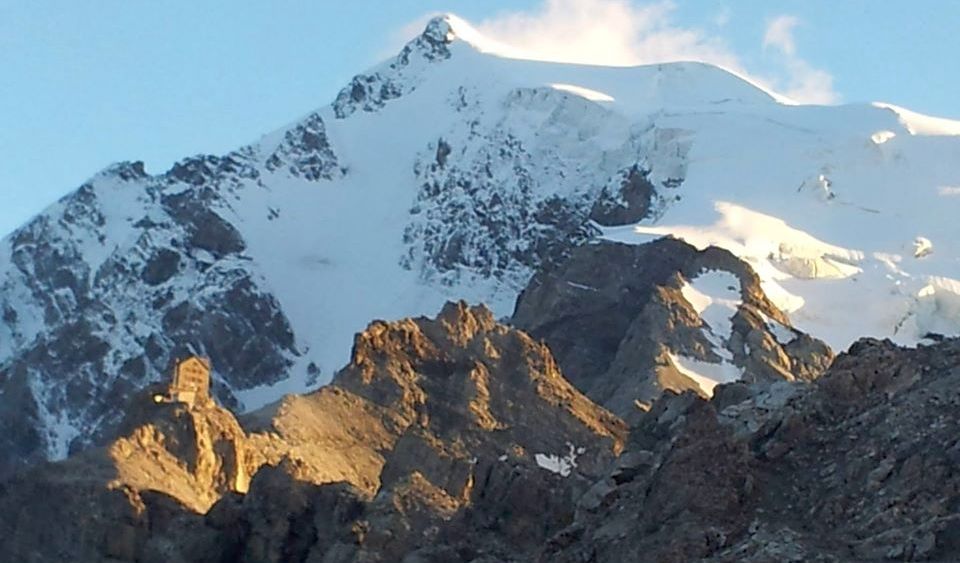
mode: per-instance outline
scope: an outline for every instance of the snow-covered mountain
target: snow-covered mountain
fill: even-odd
[[[796,106],[720,68],[700,63],[675,63],[628,68],[594,67],[515,59],[454,16],[436,18],[397,57],[354,78],[330,104],[228,155],[186,158],[164,174],[149,175],[138,162],[112,165],[2,241],[0,256],[0,447],[16,462],[62,457],[117,421],[120,399],[165,374],[170,356],[187,347],[212,357],[220,400],[245,410],[325,382],[348,360],[352,337],[372,319],[434,314],[448,298],[487,303],[498,316],[510,315],[516,297],[536,269],[561,262],[573,246],[597,237],[636,244],[670,234],[699,247],[721,246],[752,265],[767,295],[797,327],[842,349],[864,334],[913,344],[930,333],[960,333],[960,233],[954,219],[960,210],[960,123],[923,116],[892,105]],[[728,298],[726,285],[707,278],[688,292],[708,324]]]

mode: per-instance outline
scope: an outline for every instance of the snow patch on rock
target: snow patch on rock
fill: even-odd
[[[670,353],[669,358],[680,373],[696,382],[704,393],[708,396],[712,396],[714,389],[717,385],[737,381],[743,376],[743,370],[735,365],[725,360],[718,363],[713,363],[686,356]]]
[[[577,466],[576,460],[578,456],[583,454],[586,450],[584,447],[578,447],[568,441],[567,445],[568,451],[564,454],[551,454],[539,453],[535,454],[535,460],[538,466],[548,471],[558,474],[563,477],[568,477]]]
[[[922,258],[927,256],[933,252],[933,244],[927,237],[918,236],[913,243],[913,254],[915,258]]]
[[[681,292],[684,298],[694,309],[709,328],[708,338],[714,343],[716,349],[726,351],[725,347],[732,333],[732,319],[742,303],[740,281],[736,276],[729,272],[712,270],[701,273],[692,280],[684,282],[681,288]]]

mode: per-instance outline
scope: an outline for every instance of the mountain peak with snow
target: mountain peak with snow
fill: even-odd
[[[424,40],[432,44],[461,42],[476,52],[500,58],[539,63],[549,63],[578,66],[587,69],[592,67],[609,68],[635,69],[636,78],[632,81],[642,88],[652,80],[662,83],[661,87],[677,94],[685,90],[703,93],[710,92],[714,101],[740,100],[751,102],[766,102],[773,101],[795,105],[793,101],[763,86],[741,73],[702,61],[679,60],[640,65],[609,65],[574,63],[555,58],[550,53],[535,53],[488,36],[465,19],[451,13],[434,16],[427,24],[422,34],[411,43],[416,44]]]
[[[463,41],[482,51],[496,44],[493,40],[486,37],[469,22],[453,13],[445,13],[433,17],[428,22],[422,34],[431,38],[449,43],[458,40]]]
[[[329,380],[347,360],[353,335],[372,320],[432,315],[448,299],[487,303],[499,318],[508,315],[533,274],[562,265],[576,247],[603,239],[641,245],[664,235],[683,239],[698,249],[722,247],[757,272],[762,290],[796,328],[841,350],[863,335],[916,344],[929,334],[960,334],[960,250],[954,220],[960,200],[960,136],[924,134],[913,114],[866,104],[835,106],[788,105],[752,83],[716,66],[691,61],[620,68],[542,61],[502,46],[454,15],[435,18],[394,57],[354,77],[329,105],[226,155],[202,155],[184,159],[162,174],[148,175],[138,163],[118,164],[95,176],[0,243],[0,422],[23,430],[0,438],[21,460],[62,457],[117,421],[117,398],[165,375],[167,355],[184,343],[213,360],[212,388],[222,402],[242,410],[273,401],[286,392],[303,392]]]
[[[521,50],[489,37],[466,20],[453,13],[443,13],[430,19],[420,37],[429,39],[431,41],[441,41],[447,43],[458,41],[462,42],[480,52],[511,58],[524,58]]]

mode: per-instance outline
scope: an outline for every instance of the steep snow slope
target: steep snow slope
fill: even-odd
[[[960,135],[960,121],[946,119],[924,115],[892,104],[876,102],[874,106],[892,111],[897,115],[902,125],[912,134],[925,135]]]
[[[250,408],[326,381],[348,358],[352,337],[372,319],[432,314],[449,298],[483,301],[505,316],[534,268],[562,260],[571,246],[598,234],[635,243],[666,234],[727,248],[754,265],[770,295],[801,328],[841,348],[864,333],[913,343],[927,332],[958,332],[960,257],[953,218],[960,203],[960,137],[922,135],[942,128],[918,127],[915,115],[871,105],[828,107],[791,106],[720,68],[689,62],[628,68],[596,67],[511,59],[457,17],[437,18],[395,58],[353,79],[331,104],[224,157],[203,156],[186,159],[164,174],[148,176],[137,163],[117,165],[100,174],[0,243],[0,426],[14,429],[0,446],[14,448],[19,459],[61,456],[116,420],[117,399],[164,373],[169,355],[186,345],[214,359],[217,395],[240,408]]]

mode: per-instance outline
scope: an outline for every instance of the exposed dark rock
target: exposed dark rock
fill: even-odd
[[[354,77],[348,86],[341,90],[334,104],[336,117],[341,119],[350,115],[358,109],[369,112],[377,111],[381,108],[390,100],[401,96],[402,92],[398,86],[378,73],[371,75],[359,75]]]
[[[179,253],[170,249],[161,249],[153,256],[146,263],[141,277],[146,284],[154,286],[164,283],[177,273],[180,265],[181,258]]]
[[[443,17],[434,17],[427,25],[423,33],[403,48],[396,61],[396,65],[409,65],[411,55],[417,54],[430,61],[445,60],[451,56],[449,45],[455,39],[455,35],[447,19]]]
[[[244,148],[221,157],[213,155],[199,155],[184,159],[176,163],[165,175],[167,181],[177,181],[196,186],[207,184],[214,184],[233,175],[243,178],[256,178],[258,173],[255,167],[250,164],[251,156],[249,148]]]
[[[203,300],[197,299],[181,302],[167,311],[163,318],[164,339],[171,343],[192,344],[197,351],[208,356],[221,373],[229,374],[230,383],[241,388],[278,380],[291,362],[290,356],[297,353],[292,331],[277,302],[271,295],[263,293],[246,277],[240,277],[220,293]]]
[[[579,246],[557,267],[540,269],[518,298],[512,323],[549,344],[567,378],[590,397],[624,417],[635,412],[635,402],[647,404],[664,389],[701,391],[699,386],[675,367],[668,354],[675,353],[709,362],[720,362],[717,350],[704,331],[703,322],[681,293],[682,283],[710,270],[729,272],[739,280],[742,304],[732,320],[733,331],[720,353],[729,354],[734,364],[743,368],[745,381],[811,380],[829,366],[833,354],[826,345],[795,330],[795,339],[782,345],[771,332],[768,320],[789,328],[789,319],[767,299],[752,268],[725,250],[712,247],[699,251],[683,241],[668,238],[641,245],[628,245],[600,242]]]
[[[145,169],[145,164],[141,161],[136,161],[130,162],[126,161],[112,165],[105,170],[104,174],[113,174],[125,181],[131,182],[145,179],[149,177]]]
[[[960,477],[950,456],[958,450],[956,408],[960,403],[960,340],[954,339],[935,346],[905,349],[884,341],[862,340],[838,357],[828,372],[810,385],[786,382],[722,387],[709,404],[692,394],[665,393],[631,430],[631,438],[622,457],[637,467],[625,480],[622,461],[580,501],[577,522],[553,537],[540,557],[543,561],[751,561],[956,560],[960,555],[955,538]]]
[[[16,469],[43,461],[46,457],[44,449],[45,441],[36,423],[38,418],[38,406],[29,388],[26,371],[20,367],[0,368],[0,383],[3,383],[4,391],[0,396],[0,448],[4,453],[5,463],[0,463],[0,478]]]
[[[284,139],[265,162],[266,168],[271,171],[283,169],[293,177],[301,177],[310,181],[328,180],[341,176],[342,174],[337,158],[330,144],[322,117],[318,113],[313,113],[284,134]]]
[[[436,158],[436,165],[442,168],[445,165],[447,157],[450,155],[451,149],[450,145],[441,138],[437,141]]]
[[[658,195],[656,189],[648,179],[650,171],[641,169],[638,165],[634,165],[625,172],[617,193],[611,193],[606,189],[602,191],[591,209],[589,218],[602,225],[611,226],[637,223],[649,216],[652,210],[653,199]]]
[[[242,237],[238,230],[207,205],[203,204],[204,200],[212,195],[202,190],[190,190],[164,197],[163,201],[171,217],[186,229],[189,236],[188,243],[190,247],[208,251],[217,258],[230,254],[242,252],[246,247]]]
[[[390,100],[400,97],[405,93],[404,86],[410,92],[416,87],[401,80],[407,67],[416,60],[431,63],[439,62],[450,58],[449,45],[454,39],[449,23],[443,18],[434,18],[427,26],[424,33],[406,45],[392,62],[380,71],[372,74],[355,76],[347,86],[341,90],[333,104],[335,116],[339,119],[346,118],[359,109],[368,112],[378,111]]]

